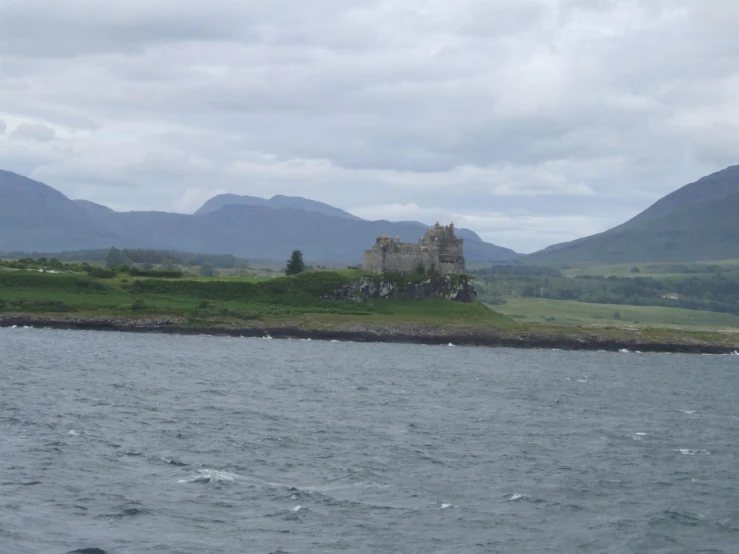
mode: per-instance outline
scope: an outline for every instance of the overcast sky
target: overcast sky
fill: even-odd
[[[120,210],[145,209],[191,212],[216,193],[299,195],[324,201],[371,219],[446,221],[469,227],[491,242],[526,252],[604,230],[631,217],[665,194],[712,171],[739,163],[739,0],[93,0],[0,0],[0,167],[41,180],[73,198],[86,198]]]

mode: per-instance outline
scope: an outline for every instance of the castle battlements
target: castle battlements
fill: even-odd
[[[465,260],[463,254],[463,239],[459,239],[455,236],[453,223],[447,226],[442,226],[438,222],[416,243],[402,243],[400,239],[384,235],[377,237],[375,245],[370,249],[364,251],[363,267],[365,271],[380,273],[391,272],[412,273],[423,267],[424,271],[436,271],[442,274],[460,274],[465,272]]]

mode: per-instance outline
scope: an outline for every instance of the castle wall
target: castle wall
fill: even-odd
[[[363,262],[363,270],[369,272],[382,273],[384,270],[384,264],[385,250],[378,248],[364,251]]]
[[[385,258],[384,271],[389,272],[393,272],[410,273],[415,272],[419,264],[423,264],[425,269],[428,270],[433,262],[432,257],[428,252],[421,252],[418,250],[401,250],[397,252],[388,252]]]
[[[387,236],[378,237],[376,245],[372,249],[364,251],[363,270],[378,273],[389,272],[414,273],[421,264],[425,271],[435,270],[445,275],[465,273],[465,261],[463,255],[463,240],[455,238],[453,226],[443,227],[437,224],[434,228],[430,229],[418,244],[402,243]]]

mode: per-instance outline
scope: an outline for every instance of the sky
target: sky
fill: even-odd
[[[100,0],[0,0],[0,167],[40,180],[73,198],[84,198],[121,210],[161,210],[191,213],[214,194],[296,195],[326,202],[368,219],[440,221],[471,228],[488,241],[524,252],[603,231],[636,215],[664,195],[703,176],[739,162],[739,2],[732,0]]]

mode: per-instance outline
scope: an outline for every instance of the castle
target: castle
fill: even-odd
[[[436,271],[442,274],[462,274],[465,270],[465,260],[463,254],[463,239],[459,239],[455,236],[453,223],[447,226],[442,226],[437,222],[434,227],[430,228],[418,243],[404,243],[385,235],[378,237],[374,246],[370,249],[364,251],[363,264],[363,270],[379,273],[391,272],[412,273],[423,267],[424,271]]]

